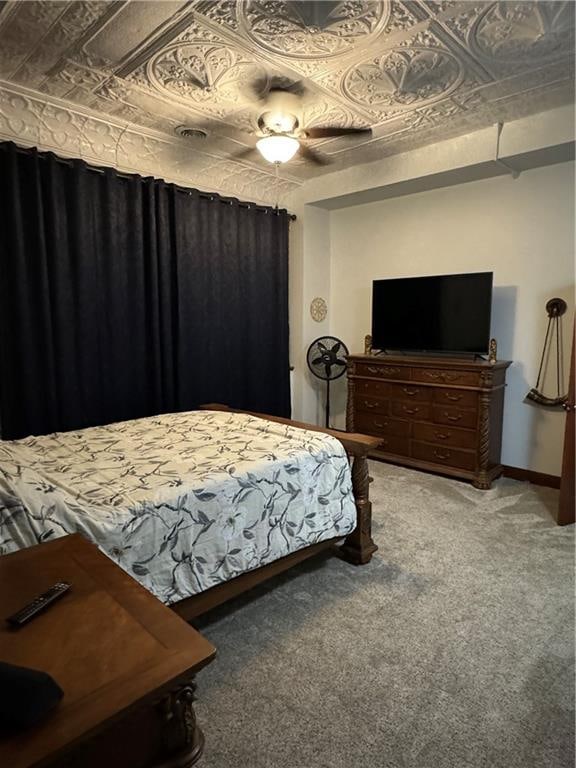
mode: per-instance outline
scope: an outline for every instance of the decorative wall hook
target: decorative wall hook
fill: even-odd
[[[563,408],[567,400],[567,395],[561,395],[561,384],[560,380],[562,365],[560,342],[561,331],[560,324],[560,318],[566,313],[567,305],[562,298],[552,298],[546,304],[546,311],[549,318],[536,385],[530,389],[525,398],[527,400],[538,405],[550,408]],[[543,394],[539,389],[544,363],[553,345],[554,333],[556,337],[556,363],[557,397],[549,397]]]

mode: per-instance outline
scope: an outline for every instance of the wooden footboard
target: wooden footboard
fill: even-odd
[[[378,548],[372,539],[371,530],[371,503],[369,499],[369,478],[367,457],[369,452],[375,449],[379,442],[378,438],[354,433],[340,432],[280,417],[245,411],[238,411],[221,404],[209,404],[201,406],[201,410],[226,411],[244,413],[271,421],[331,435],[342,443],[351,461],[352,482],[357,514],[357,526],[346,538],[343,544],[336,546],[341,539],[331,539],[300,550],[269,564],[244,574],[210,589],[174,604],[172,608],[186,620],[190,620],[276,575],[313,556],[326,549],[334,548],[339,556],[352,564],[359,565],[368,563],[374,553]]]

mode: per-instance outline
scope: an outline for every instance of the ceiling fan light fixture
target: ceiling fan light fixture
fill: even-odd
[[[266,133],[275,133],[286,134],[294,132],[297,128],[299,123],[297,116],[285,110],[279,108],[264,112],[260,117],[258,123],[261,130]]]
[[[255,145],[263,157],[270,163],[283,163],[288,161],[294,157],[300,146],[299,141],[293,137],[282,135],[273,135],[260,138]]]

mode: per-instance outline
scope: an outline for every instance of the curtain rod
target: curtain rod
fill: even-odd
[[[236,202],[238,206],[242,208],[253,209],[266,213],[271,212],[278,215],[282,209],[277,207],[259,205],[255,203],[241,201],[236,198],[228,198],[215,193],[204,192],[190,188],[183,187],[177,184],[171,183],[177,190],[191,195],[193,191],[197,192],[198,196],[203,199],[215,200],[227,204],[232,205]],[[57,161],[70,166],[79,160],[83,163],[87,169],[103,175],[108,169],[114,172],[118,177],[130,180],[140,175],[120,171],[111,166],[106,168],[92,165],[81,159],[64,158],[50,151],[44,152],[36,150],[36,156],[42,159],[52,157]],[[30,154],[35,151],[33,148],[26,148],[13,144],[17,152],[24,154]],[[297,219],[296,215],[286,212],[289,221],[294,221]],[[150,178],[156,179],[156,177],[151,176]]]

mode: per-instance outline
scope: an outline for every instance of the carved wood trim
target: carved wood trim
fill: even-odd
[[[348,378],[348,387],[346,411],[346,430],[349,432],[355,432],[355,409],[354,405],[355,391],[355,380],[352,378]],[[349,369],[349,376],[354,372]]]
[[[368,365],[367,368],[368,372],[375,375],[383,377],[392,376],[396,376],[401,373],[403,369],[397,367],[379,366],[372,366]]]
[[[155,764],[153,768],[188,768],[196,763],[201,757],[204,747],[204,736],[197,723],[193,703],[195,699],[196,684],[193,678],[171,692],[160,702],[159,707],[163,720],[163,739],[165,759]]]
[[[371,511],[372,507],[369,497],[369,490],[370,478],[368,468],[368,461],[366,455],[356,455],[353,460],[352,467],[352,482],[357,513],[357,526],[349,535],[340,549],[340,555],[349,562],[358,565],[368,563],[378,548],[373,541],[371,531]]]
[[[478,459],[478,466],[479,470],[478,475],[474,482],[474,486],[481,489],[489,489],[491,484],[491,479],[488,474],[488,468],[490,444],[490,409],[491,397],[490,392],[482,392],[479,397],[479,426]]]
[[[427,371],[422,371],[422,375],[430,379],[435,382],[440,381],[447,383],[453,383],[458,382],[460,378],[460,374],[451,374],[447,372]]]
[[[493,381],[493,370],[483,369],[480,374],[480,387],[492,387]]]

